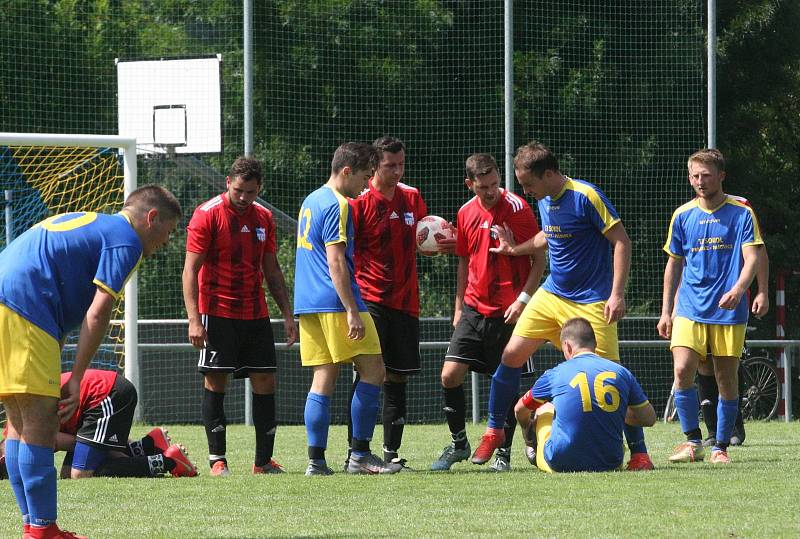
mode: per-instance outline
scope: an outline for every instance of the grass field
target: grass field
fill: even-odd
[[[280,427],[275,457],[290,473],[278,476],[251,476],[252,442],[251,428],[231,425],[228,435],[229,459],[233,475],[224,479],[208,476],[204,433],[201,426],[170,426],[172,438],[186,445],[203,472],[200,477],[189,479],[97,479],[59,482],[60,525],[95,539],[129,538],[292,537],[449,537],[460,536],[729,538],[800,537],[800,430],[797,423],[748,423],[746,445],[731,450],[732,465],[723,467],[706,464],[668,465],[665,458],[678,439],[679,426],[659,424],[647,431],[648,444],[657,468],[654,472],[547,475],[536,471],[525,459],[518,443],[515,448],[511,473],[499,474],[468,463],[457,464],[450,473],[418,472],[379,477],[337,475],[307,478],[303,474],[306,465],[305,434],[302,426]],[[417,470],[426,470],[448,440],[446,425],[409,425],[401,452]],[[7,481],[0,483],[0,537],[19,537],[18,511]],[[345,427],[331,428],[328,464],[339,471],[345,454]],[[469,427],[473,448],[484,425]],[[134,427],[133,435],[146,433],[145,427]]]

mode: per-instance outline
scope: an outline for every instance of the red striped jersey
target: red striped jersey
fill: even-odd
[[[538,234],[539,227],[528,203],[521,197],[502,188],[500,198],[493,208],[485,211],[476,195],[459,209],[457,217],[457,232],[456,255],[462,257],[468,257],[468,272],[464,303],[474,308],[485,317],[502,317],[505,311],[516,299],[527,279],[531,266],[530,258],[526,256],[512,257],[489,252],[489,248],[498,246],[499,242],[496,234],[492,232],[492,226],[506,223],[511,227],[516,243],[521,243]]]
[[[112,371],[93,369],[87,369],[81,382],[80,388],[79,403],[73,415],[64,423],[59,428],[60,431],[68,434],[76,434],[78,430],[83,415],[86,411],[96,407],[105,399],[107,398],[112,390],[118,375],[116,371]],[[61,373],[61,386],[63,387],[71,377],[71,372]]]
[[[199,313],[232,319],[247,320],[265,318],[268,314],[263,284],[263,261],[265,253],[276,253],[276,232],[271,212],[256,201],[248,207],[244,214],[239,214],[231,205],[227,195],[223,193],[198,206],[195,210],[187,229],[187,251],[207,255],[199,273]]]
[[[371,180],[368,188],[357,198],[351,201],[355,230],[355,257],[356,277],[363,299],[419,317],[419,295],[416,262],[416,225],[419,219],[427,215],[427,208],[418,189],[399,182],[391,201],[374,188]]]

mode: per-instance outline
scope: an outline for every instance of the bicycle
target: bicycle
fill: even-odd
[[[769,420],[776,417],[781,397],[781,387],[778,371],[772,359],[768,356],[754,356],[749,349],[745,349],[744,355],[739,364],[740,393],[742,397],[741,411],[743,420]],[[673,422],[677,417],[677,411],[674,404],[674,388],[672,388],[663,415],[663,422]]]

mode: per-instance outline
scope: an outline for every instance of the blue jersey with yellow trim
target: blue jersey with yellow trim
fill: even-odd
[[[742,247],[763,244],[757,220],[751,207],[732,197],[726,197],[721,205],[711,211],[700,208],[699,199],[695,199],[677,208],[672,216],[664,249],[670,256],[684,258],[684,264],[678,298],[676,315],[703,323],[730,325],[746,323],[748,318],[748,304],[742,300],[734,310],[722,309],[718,305],[722,296],[733,287],[741,274],[744,264]]]
[[[544,456],[551,468],[556,472],[577,471],[608,471],[619,467],[623,459],[623,432],[624,420],[628,406],[643,406],[649,402],[637,380],[629,370],[619,364],[600,357],[593,353],[582,353],[545,372],[536,382],[530,391],[533,398],[540,401],[552,401],[555,411],[551,434],[544,447]]]
[[[346,246],[345,253],[352,291],[360,312],[367,310],[355,279],[354,258],[354,226],[349,204],[345,197],[327,186],[323,186],[307,196],[302,205],[298,219],[298,233],[294,293],[294,314],[302,314],[326,312],[345,312],[344,307],[334,287],[331,277],[326,254],[326,245],[344,242]]]
[[[125,284],[137,267],[142,255],[142,244],[128,219],[122,214],[108,215],[91,212],[78,212],[57,215],[40,222],[13,241],[0,255],[0,302],[4,304],[58,340],[81,324],[98,288],[102,288],[117,298],[121,295]]]
[[[597,187],[586,181],[568,178],[562,190],[556,197],[546,197],[537,201],[543,230],[548,244],[550,264],[550,272],[542,287],[551,293],[574,302],[585,304],[608,300],[612,286],[612,256],[610,244],[603,234],[621,220],[612,204]]]

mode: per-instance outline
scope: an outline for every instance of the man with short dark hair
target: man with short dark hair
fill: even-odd
[[[352,420],[352,453],[348,460],[346,472],[353,474],[378,474],[395,473],[403,467],[396,463],[386,463],[371,452],[370,444],[378,413],[380,391],[385,375],[378,334],[355,279],[353,217],[347,197],[355,197],[366,187],[377,163],[377,152],[371,145],[350,142],[341,145],[334,153],[329,180],[305,198],[299,213],[294,297],[295,313],[300,317],[300,353],[302,365],[313,369],[313,377],[304,412],[308,443],[309,464],[306,471],[307,476],[332,474],[325,457],[330,419],[330,402],[341,365],[353,363],[360,378],[354,389],[350,413]]]
[[[652,426],[656,419],[655,411],[632,373],[618,363],[602,358],[595,353],[596,339],[591,324],[584,318],[573,318],[564,322],[560,335],[560,344],[566,361],[545,372],[518,402],[515,408],[516,417],[529,445],[535,449],[529,457],[542,471],[553,472],[609,471],[621,468],[623,461],[623,425]]]
[[[230,474],[226,454],[226,419],[224,409],[224,399],[229,375],[239,378],[248,376],[252,385],[252,414],[256,438],[253,474],[283,473],[283,468],[272,458],[277,425],[275,409],[275,382],[276,360],[274,341],[263,285],[264,281],[283,314],[287,346],[297,341],[297,331],[285,282],[277,257],[276,228],[270,211],[256,201],[262,186],[263,176],[260,162],[250,157],[240,157],[232,165],[226,180],[227,191],[198,206],[188,226],[186,257],[183,273],[183,295],[189,321],[188,337],[193,346],[201,351],[197,370],[204,375],[202,415],[208,441],[211,476],[226,476]]]
[[[419,335],[419,291],[416,260],[416,224],[429,213],[419,190],[402,182],[405,168],[406,148],[402,141],[394,137],[384,136],[374,141],[373,146],[379,154],[377,167],[365,190],[351,202],[355,232],[355,270],[357,283],[378,332],[386,373],[383,383],[383,456],[385,461],[404,462],[398,456],[406,421],[408,377],[420,372]],[[440,250],[446,250],[454,245],[455,240],[446,240],[440,244]],[[353,385],[355,389],[360,380],[357,376]]]
[[[180,205],[172,193],[162,187],[150,185],[139,188],[129,195],[120,213],[109,215],[86,211],[52,216],[29,229],[8,245],[0,255],[0,393],[8,419],[8,436],[6,440],[6,462],[10,483],[21,512],[25,536],[35,539],[80,537],[58,528],[56,494],[57,490],[54,450],[59,421],[72,416],[79,403],[81,379],[106,333],[114,305],[121,295],[125,284],[144,257],[149,257],[166,244],[181,215]],[[70,380],[60,386],[61,349],[68,333],[80,326],[80,334]]]
[[[534,237],[538,231],[536,220],[527,202],[516,194],[499,187],[500,178],[496,162],[490,154],[472,154],[466,161],[465,185],[475,196],[458,210],[456,254],[459,258],[453,325],[455,329],[445,356],[441,374],[446,417],[452,441],[430,467],[436,471],[447,471],[456,463],[468,459],[470,451],[465,428],[466,405],[463,381],[469,371],[491,375],[499,364],[502,351],[510,336],[515,323],[541,278],[544,261],[542,256],[516,258],[491,252],[491,248],[498,245],[498,239],[492,228],[496,226],[507,227],[520,242]],[[510,408],[503,425],[508,434],[493,466],[494,471],[510,470],[510,448],[516,421]]]

